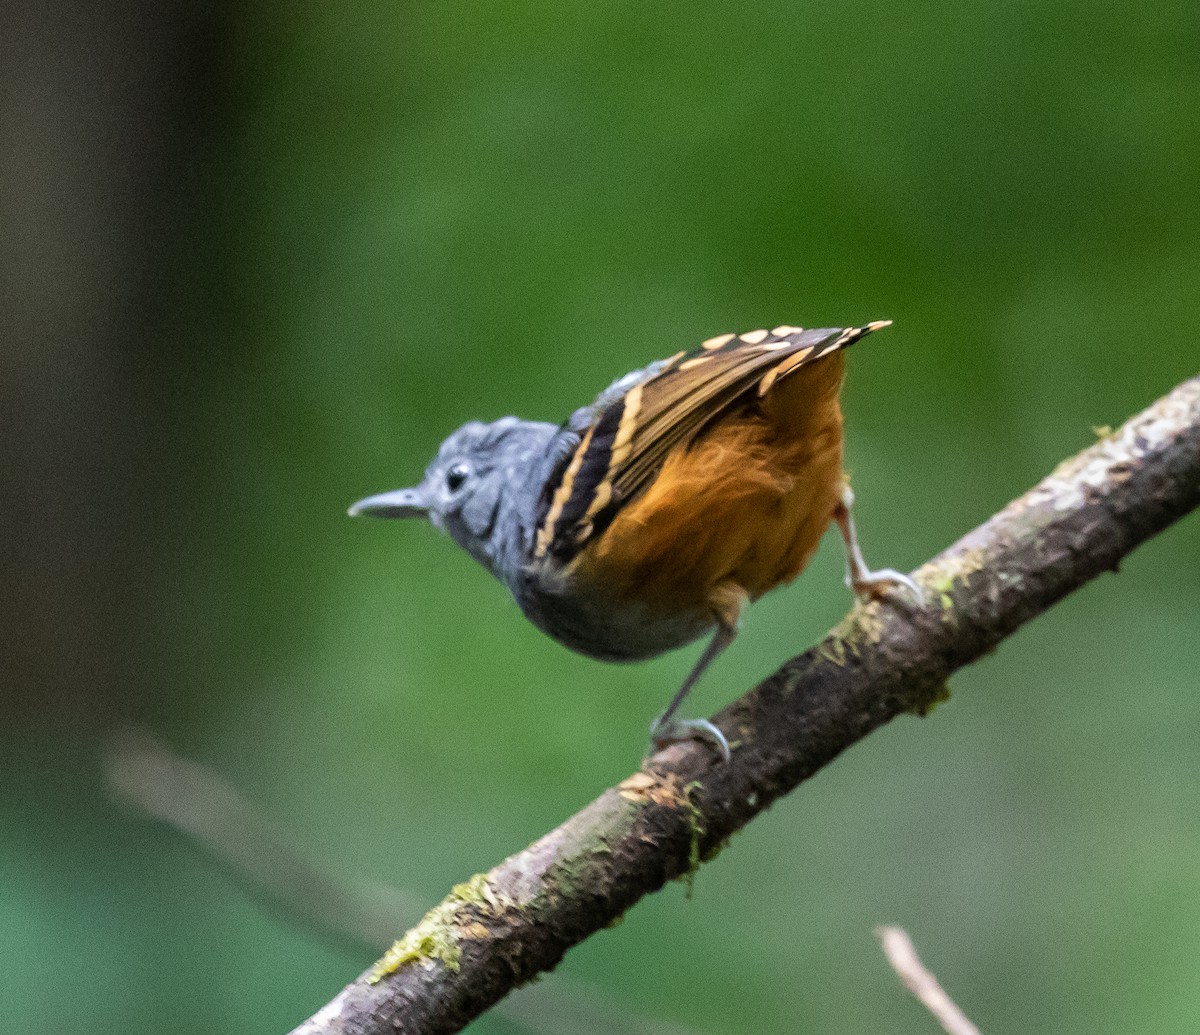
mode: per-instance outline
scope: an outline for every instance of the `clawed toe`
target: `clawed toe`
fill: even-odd
[[[695,740],[708,744],[719,752],[724,762],[730,762],[731,754],[728,742],[721,730],[708,720],[701,719],[683,720],[673,720],[664,723],[661,718],[655,720],[651,725],[650,733],[653,746],[656,750],[660,750],[674,743],[682,743]]]
[[[918,604],[924,604],[925,597],[922,588],[909,576],[892,569],[883,569],[876,571],[866,571],[856,578],[847,577],[847,584],[859,597],[876,598],[885,594],[889,589],[899,588],[908,592]]]

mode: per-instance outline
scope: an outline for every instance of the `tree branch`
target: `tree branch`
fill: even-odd
[[[248,889],[289,920],[302,922],[312,933],[375,952],[388,943],[419,913],[414,892],[382,886],[332,870],[303,850],[290,832],[279,828],[223,778],[203,765],[176,754],[146,730],[127,726],[114,732],[103,755],[107,785],[119,799],[180,832]],[[526,1032],[559,1035],[600,1031],[613,1035],[698,1035],[687,1027],[633,1014],[584,982],[558,979],[552,983],[528,985],[496,1006],[497,1012]]]
[[[378,963],[296,1031],[294,1035],[372,1035],[385,1032],[427,1035],[456,1032],[518,985],[556,965],[568,948],[615,921],[638,900],[712,856],[732,833],[864,736],[905,711],[923,715],[946,694],[946,680],[955,670],[980,658],[1016,629],[1095,576],[1117,568],[1122,556],[1200,504],[1200,378],[1193,378],[1076,457],[914,574],[927,596],[920,607],[895,596],[858,606],[824,639],[714,717],[734,743],[733,762],[721,766],[703,745],[674,745],[649,759],[641,770],[526,849],[457,888]]]

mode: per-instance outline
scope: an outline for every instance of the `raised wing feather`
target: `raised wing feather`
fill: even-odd
[[[886,325],[886,321],[855,328],[806,330],[788,326],[711,338],[692,352],[682,353],[648,367],[643,378],[625,377],[600,396],[576,448],[550,481],[543,494],[534,547],[535,557],[552,556],[565,563],[608,527],[619,508],[649,487],[673,449],[690,441],[714,419],[765,394],[780,379]]]

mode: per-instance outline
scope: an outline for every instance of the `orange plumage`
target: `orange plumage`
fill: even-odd
[[[838,351],[800,369],[736,412],[726,415],[691,442],[675,448],[647,492],[620,511],[609,528],[581,558],[578,576],[601,583],[613,597],[637,600],[643,606],[671,611],[719,609],[722,586],[733,584],[753,599],[796,577],[808,563],[840,503],[842,488],[842,418],[838,397],[844,369],[843,353]]]

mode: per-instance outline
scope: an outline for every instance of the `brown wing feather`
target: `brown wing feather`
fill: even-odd
[[[856,328],[807,330],[788,326],[709,339],[693,352],[674,357],[663,368],[635,385],[597,414],[552,492],[537,534],[535,556],[554,555],[561,563],[571,560],[589,540],[601,534],[622,506],[642,493],[654,480],[671,452],[700,433],[706,425],[732,409],[767,393],[777,381],[889,323],[879,322]]]

